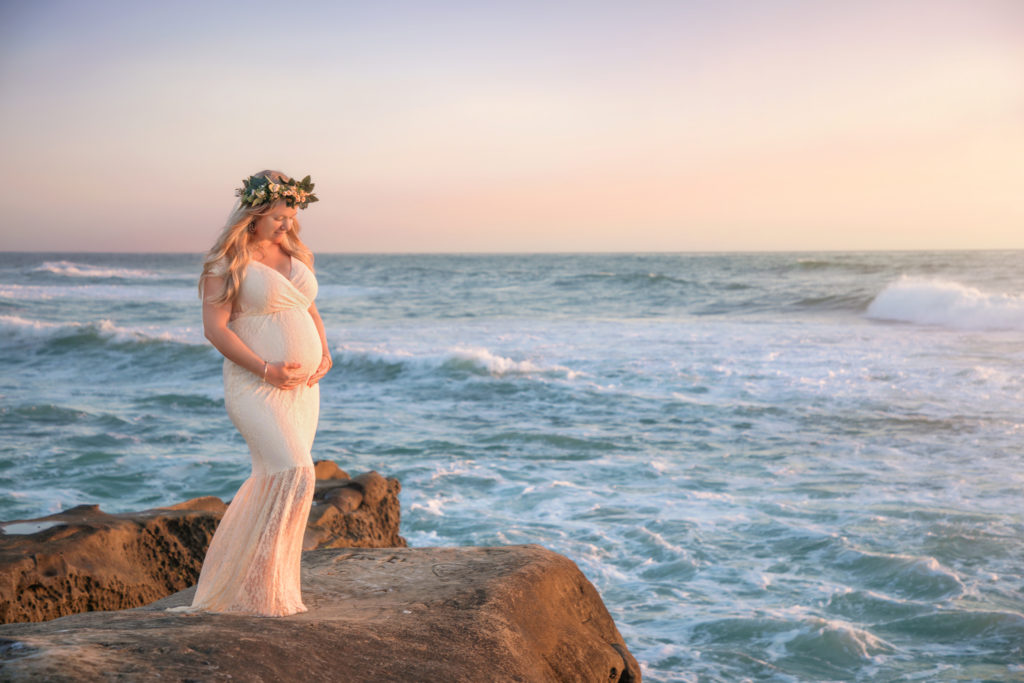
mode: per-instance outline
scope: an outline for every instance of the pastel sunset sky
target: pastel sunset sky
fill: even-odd
[[[268,167],[314,178],[321,201],[300,214],[307,243],[319,252],[657,251],[1024,248],[1024,3],[1017,0],[757,0],[433,2],[411,1],[272,3],[73,1],[0,4],[0,250],[205,252],[219,231],[244,176]]]

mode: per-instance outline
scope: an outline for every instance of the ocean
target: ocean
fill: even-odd
[[[823,253],[479,255],[319,255],[319,302],[335,364],[322,383],[322,415],[312,457],[333,460],[352,474],[373,469],[402,481],[402,531],[412,546],[538,543],[570,557],[596,585],[648,681],[917,681],[1024,680],[1024,276],[1018,251]],[[25,519],[97,502],[107,512],[141,510],[210,494],[229,500],[249,473],[248,451],[224,411],[219,354],[203,339],[197,294],[198,254],[0,253],[0,520]]]

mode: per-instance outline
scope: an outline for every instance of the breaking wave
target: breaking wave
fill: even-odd
[[[50,342],[75,338],[88,342],[137,343],[167,342],[189,345],[204,344],[201,333],[191,328],[165,329],[155,328],[140,328],[119,326],[107,319],[91,322],[52,322],[27,319],[19,316],[7,315],[0,315],[0,341],[8,343],[38,345],[44,345]]]
[[[146,279],[161,278],[160,274],[151,271],[140,269],[108,267],[63,260],[59,261],[47,261],[32,269],[32,272],[47,273],[54,275],[70,277],[136,279]]]
[[[544,376],[556,378],[574,379],[582,374],[565,366],[540,364],[531,360],[519,360],[495,354],[484,347],[451,347],[444,352],[428,354],[415,354],[401,350],[389,351],[376,348],[343,348],[334,354],[338,366],[346,371],[369,379],[382,380],[394,379],[399,375],[407,373],[440,373],[455,376],[490,376],[496,378],[516,376]]]
[[[866,314],[868,318],[926,325],[933,325],[972,330],[1024,330],[1024,296],[1019,295],[985,292],[979,289],[951,281],[904,276],[885,288],[869,305]]]

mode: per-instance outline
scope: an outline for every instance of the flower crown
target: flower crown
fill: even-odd
[[[278,181],[274,181],[264,176],[251,176],[243,181],[243,187],[236,189],[235,193],[242,206],[255,207],[265,203],[272,203],[278,200],[284,200],[288,207],[297,207],[304,210],[309,203],[319,201],[313,193],[314,185],[308,175],[299,182],[293,179]]]

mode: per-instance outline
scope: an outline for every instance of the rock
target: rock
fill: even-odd
[[[94,505],[84,505],[42,518],[2,523],[5,533],[0,536],[0,623],[46,620],[83,611],[123,609],[140,606],[196,583],[206,550],[227,505],[215,497],[202,497],[164,508],[120,514],[107,514]],[[372,506],[347,477],[318,480],[303,549],[322,548],[407,546],[400,534],[399,482],[374,473],[385,490]],[[342,470],[321,465],[330,478]],[[324,496],[332,496],[332,502],[325,502]],[[334,514],[324,514],[328,507]]]
[[[319,460],[314,462],[314,467],[315,475],[317,480],[343,479],[350,479],[349,475],[343,470],[340,469],[337,464],[332,461],[326,460]]]
[[[343,487],[330,492],[324,497],[324,502],[328,503],[336,507],[342,512],[349,512],[353,511],[359,507],[363,500],[363,496],[361,492],[351,487]]]
[[[310,611],[278,619],[212,614],[182,615],[165,613],[162,608],[190,603],[194,587],[147,606],[122,611],[76,614],[44,623],[11,624],[0,627],[0,668],[8,679],[62,681],[125,680],[221,680],[500,681],[545,682],[592,681],[639,683],[642,674],[596,591],[570,559],[535,545],[486,548],[324,549],[303,553],[303,598]]]
[[[185,502],[165,509],[113,515],[102,512],[98,506],[79,506],[55,515],[6,525],[8,533],[0,538],[0,622],[40,621],[82,611],[121,609],[142,605],[195,583],[207,545],[226,506],[219,499],[207,497]],[[35,533],[17,534],[23,524],[40,528]]]
[[[375,472],[368,472],[350,480],[345,479],[318,481],[303,549],[353,547],[405,547],[408,543],[399,535],[400,507],[398,497],[401,487],[395,478],[386,478]]]
[[[375,505],[387,495],[388,491],[388,484],[385,478],[375,471],[372,471],[359,475],[352,480],[352,484],[358,488],[362,493],[364,498],[371,506]]]

